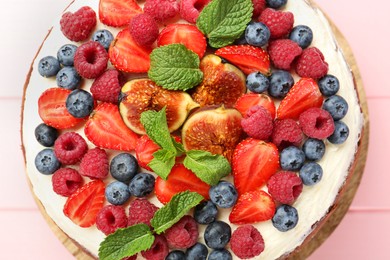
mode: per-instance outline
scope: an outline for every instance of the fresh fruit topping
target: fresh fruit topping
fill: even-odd
[[[129,24],[132,18],[136,15],[142,13],[142,9],[135,0],[99,0],[99,18],[102,23],[109,26],[117,27],[121,27]]]
[[[137,224],[143,223],[149,226],[151,226],[150,222],[153,217],[155,213],[159,208],[155,206],[155,205],[151,203],[145,198],[138,198],[134,200],[129,204],[129,211],[128,226],[131,226]]]
[[[258,72],[253,72],[247,76],[246,81],[246,85],[248,89],[252,92],[257,93],[261,93],[266,92],[269,86],[269,81],[268,77],[264,76],[262,73]]]
[[[126,151],[130,151],[134,150],[137,142],[138,136],[133,132],[124,124],[120,114],[117,106],[113,104],[109,103],[102,103],[97,106],[92,114],[88,120],[85,126],[84,132],[88,139],[95,145],[102,148]]]
[[[246,28],[245,33],[245,39],[248,44],[253,46],[262,47],[268,43],[270,36],[270,31],[267,26],[263,23],[259,22],[250,22]]]
[[[205,38],[203,34],[199,30],[196,26],[187,24],[170,24],[162,30],[157,40],[157,44],[159,47],[171,44],[178,43],[183,44],[187,49],[191,50],[199,55],[200,60],[204,55],[207,47],[207,43]]]
[[[324,101],[322,108],[330,113],[332,117],[335,121],[337,121],[343,118],[344,118],[348,111],[348,104],[344,98],[338,95],[334,95],[329,97]]]
[[[321,92],[324,96],[330,96],[334,95],[339,91],[340,85],[338,78],[332,75],[329,74],[325,76],[318,81],[319,88]]]
[[[294,22],[294,17],[293,13],[275,10],[271,8],[266,8],[261,14],[259,18],[259,21],[264,23],[269,29],[271,33],[271,39],[275,39],[287,37],[293,28]]]
[[[34,162],[37,170],[41,173],[47,175],[53,174],[54,172],[60,168],[61,164],[57,158],[53,150],[49,148],[45,148],[36,155]]]
[[[298,171],[303,165],[305,161],[305,156],[304,152],[300,149],[294,146],[289,146],[282,150],[280,154],[280,164],[282,169],[288,171]]]
[[[266,0],[267,7],[268,6],[272,8],[277,9],[278,9],[285,5],[286,5],[287,1],[288,0]]]
[[[84,176],[86,176],[93,179],[103,179],[107,177],[109,172],[109,169],[108,156],[105,150],[97,147],[92,149],[88,150],[82,159],[80,165],[80,174]]]
[[[328,63],[325,62],[325,59],[321,51],[315,47],[311,47],[304,50],[301,55],[296,62],[296,71],[299,76],[303,78],[309,78],[318,79],[323,77],[327,74],[328,70]]]
[[[284,70],[290,70],[295,59],[300,55],[301,55],[302,51],[301,47],[295,42],[289,39],[280,39],[278,40],[272,41],[268,46],[268,51],[272,62],[276,68]]]
[[[122,74],[118,71],[114,69],[110,69],[106,71],[96,79],[94,81],[92,85],[90,90],[93,95],[94,99],[104,102],[110,102],[108,103],[118,104],[119,101],[120,91],[124,82],[124,78]]]
[[[302,149],[304,152],[307,160],[316,161],[318,161],[324,156],[326,147],[325,148],[325,143],[321,140],[310,138],[308,138],[304,143],[302,147]]]
[[[60,63],[64,66],[73,66],[74,64],[74,56],[77,49],[77,46],[73,44],[66,44],[61,47],[60,48],[57,53],[57,58]]]
[[[174,250],[170,251],[170,252],[165,259],[166,260],[183,260],[187,259],[185,257],[185,253],[183,251],[177,250]]]
[[[63,164],[71,165],[75,164],[81,160],[87,151],[88,147],[86,142],[82,136],[75,132],[66,132],[59,136],[55,142],[54,147],[54,151],[59,161]]]
[[[279,70],[274,70],[272,74],[269,78],[270,84],[268,91],[269,95],[275,98],[284,98],[294,84],[294,79],[291,74],[287,71]]]
[[[99,42],[107,51],[109,47],[114,38],[113,34],[108,30],[106,29],[100,29],[102,30],[98,30],[93,34],[92,39],[94,41]]]
[[[38,63],[38,71],[41,76],[46,77],[51,77],[56,75],[60,69],[61,68],[60,65],[59,61],[54,57],[52,56],[45,56],[47,57],[43,57]]]
[[[81,82],[81,78],[80,76],[74,67],[71,67],[65,66],[57,73],[56,78],[56,82],[59,87],[66,89],[73,90],[79,87]]]
[[[333,119],[330,113],[323,109],[314,107],[309,109],[302,113],[299,117],[299,122],[303,132],[309,137],[319,139],[324,139],[328,137],[333,133],[335,128]]]
[[[155,184],[155,178],[152,174],[146,173],[139,173],[132,179],[129,185],[129,190],[131,194],[132,195],[136,197],[144,197],[148,195],[153,191]]]
[[[209,191],[209,195],[212,202],[216,205],[221,208],[230,208],[234,206],[237,200],[238,196],[237,190],[236,189],[232,183],[225,181],[221,181],[216,185],[211,187]]]
[[[64,206],[63,213],[69,218],[76,224],[83,228],[89,227],[95,224],[97,215],[103,206],[104,202],[104,197],[105,185],[103,181],[99,180],[95,180],[85,184],[69,197],[68,198]]]
[[[214,249],[222,249],[229,243],[231,236],[231,227],[226,223],[222,221],[215,221],[207,226],[204,233],[204,239],[208,247]]]
[[[108,52],[110,61],[114,67],[121,71],[132,73],[145,73],[149,70],[150,64],[150,54],[153,50],[151,48],[138,45],[132,37],[130,30],[127,28],[119,32],[114,40],[111,44]]]
[[[207,247],[204,244],[197,242],[195,245],[186,250],[185,257],[185,259],[199,259],[203,260],[207,259],[208,251]]]
[[[293,207],[289,205],[282,205],[278,206],[275,214],[273,218],[272,217],[272,222],[275,228],[282,232],[285,232],[290,230],[294,228],[297,224],[299,219],[297,210]]]
[[[139,14],[135,16],[134,16],[131,21],[129,27],[131,35],[134,40],[137,44],[141,46],[150,47],[156,40],[159,34],[159,28],[157,23],[152,16],[151,16],[147,14]]]
[[[323,172],[322,168],[318,163],[312,162],[308,162],[303,165],[299,172],[299,176],[301,179],[303,184],[309,186],[311,186],[317,184],[322,178]]]
[[[101,44],[97,42],[93,41],[88,41],[77,48],[74,58],[74,65],[76,69],[80,76],[84,78],[91,79],[96,78],[102,74],[105,70],[107,68],[108,56],[107,52]]]
[[[284,148],[291,145],[298,146],[300,146],[304,136],[300,127],[296,121],[291,119],[281,119],[283,120],[279,120],[275,121],[274,128],[272,135],[272,142],[279,148]]]
[[[243,117],[247,117],[247,111],[252,107],[258,105],[262,106],[267,109],[269,113],[270,113],[272,118],[275,118],[275,114],[276,114],[275,110],[275,105],[273,101],[269,96],[264,94],[249,93],[241,96],[237,101],[234,107],[240,112]]]
[[[165,258],[169,253],[169,247],[166,238],[162,235],[156,235],[153,243],[151,247],[147,250],[141,252],[141,255],[146,259],[150,260],[154,260],[165,259]]]
[[[266,6],[266,0],[252,0],[253,6],[254,7],[253,14],[253,18],[255,18],[259,17],[261,13],[265,10]]]
[[[270,178],[267,184],[268,191],[273,198],[277,201],[283,204],[291,204],[298,198],[302,191],[303,187],[302,181],[295,172],[282,171],[275,174]]]
[[[276,146],[273,144],[251,138],[247,138],[239,143],[234,151],[233,160],[233,171],[234,183],[239,195],[241,195],[249,191],[255,190],[264,185],[269,179],[279,168],[279,153]]]
[[[129,186],[124,183],[118,181],[114,181],[107,185],[106,189],[105,190],[105,194],[106,200],[110,203],[114,205],[122,205],[126,203],[129,199],[131,195],[129,191],[128,187]]]
[[[60,168],[53,174],[52,179],[52,184],[54,192],[62,196],[68,197],[69,196],[74,193],[77,189],[81,187],[83,183],[83,180],[81,176],[75,169],[69,168]]]
[[[349,134],[349,129],[347,125],[343,122],[341,121],[337,121],[334,123],[335,129],[332,135],[328,137],[328,141],[332,143],[333,144],[341,144],[345,142],[348,138]]]
[[[250,137],[261,140],[268,140],[272,134],[273,130],[273,119],[270,113],[267,109],[260,105],[256,105],[248,110],[246,117],[241,120],[241,124],[245,133]]]
[[[233,253],[240,258],[244,259],[251,258],[259,255],[263,252],[264,248],[264,241],[262,236],[258,230],[254,226],[250,225],[245,225],[239,227],[233,232],[230,243]]]
[[[46,147],[51,147],[53,146],[55,141],[58,137],[59,133],[58,133],[57,129],[54,128],[43,123],[40,123],[35,129],[34,133],[37,141],[42,145]]]
[[[71,115],[77,118],[84,118],[90,115],[93,110],[94,106],[94,100],[91,94],[88,92],[84,90],[80,89],[76,89],[71,92],[68,96],[66,100],[66,108]]]
[[[196,23],[197,18],[198,18],[200,13],[203,9],[211,0],[181,0],[180,3],[180,16],[185,20],[190,23]]]
[[[292,87],[285,98],[281,102],[277,110],[277,119],[284,119],[289,118],[297,120],[301,113],[312,107],[321,107],[323,101],[323,97],[319,89],[317,83],[313,79],[307,78],[302,78]]]
[[[218,210],[215,204],[211,201],[204,201],[202,202],[194,208],[194,218],[197,223],[202,224],[209,224],[215,221],[217,217],[218,211]]]
[[[170,19],[175,17],[179,12],[179,5],[177,1],[175,0],[146,0],[144,7],[144,12],[152,17],[157,21],[160,22],[164,22]]]
[[[299,25],[295,27],[294,27],[291,32],[289,36],[289,39],[295,42],[303,49],[307,48],[312,42],[313,38],[313,33],[310,27],[309,27],[305,25]]]
[[[164,232],[164,234],[170,247],[180,249],[186,249],[192,246],[197,242],[199,234],[198,230],[198,226],[195,220],[191,216],[187,215],[180,219],[177,223]]]
[[[113,157],[110,163],[110,172],[113,178],[117,180],[125,183],[129,183],[132,178],[137,174],[138,170],[138,164],[137,160],[132,154],[128,153],[121,153]]]
[[[215,54],[227,60],[238,67],[247,75],[253,72],[260,72],[266,75],[270,75],[270,61],[268,53],[261,48],[248,45],[234,45],[233,46],[229,46],[216,50]]]
[[[208,260],[217,260],[221,259],[228,260],[232,260],[232,254],[226,249],[215,249],[211,251],[208,257]]]
[[[127,217],[124,208],[120,206],[109,205],[105,205],[98,213],[96,219],[96,227],[106,235],[108,235],[114,232],[119,228],[123,228],[127,226]]]
[[[95,11],[90,7],[84,6],[74,13],[68,12],[64,13],[60,21],[61,31],[68,39],[72,41],[79,42],[85,40],[90,37],[90,35],[97,23]]]
[[[153,154],[159,150],[160,148],[161,150],[160,146],[153,142],[147,135],[144,135],[139,138],[135,151],[137,159],[138,162],[141,167],[150,171],[152,170],[148,165],[153,159],[154,158]]]

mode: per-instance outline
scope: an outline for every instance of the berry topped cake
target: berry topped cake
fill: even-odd
[[[139,259],[269,259],[288,258],[315,234],[329,215],[354,169],[364,124],[363,115],[353,75],[325,17],[309,0],[254,0],[75,0],[59,18],[44,41],[34,61],[26,84],[23,111],[22,135],[27,174],[34,194],[43,206],[45,212],[67,236],[92,257],[104,260]]]

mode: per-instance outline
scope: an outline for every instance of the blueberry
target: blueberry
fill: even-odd
[[[37,141],[42,145],[46,147],[50,147],[53,146],[55,141],[58,137],[58,133],[57,129],[54,128],[43,123],[40,123],[35,129],[35,136]]]
[[[208,251],[207,247],[205,245],[198,242],[195,245],[187,249],[186,253],[185,254],[186,260],[205,260],[207,259]]]
[[[266,0],[266,4],[270,7],[276,9],[280,8],[285,5],[286,5],[287,1],[288,0]]]
[[[281,151],[280,156],[280,161],[281,167],[283,170],[292,171],[296,171],[300,169],[305,161],[305,156],[304,152],[300,149],[294,146],[290,146],[286,148]]]
[[[187,259],[185,257],[185,253],[179,250],[175,250],[171,251],[166,257],[165,260],[183,260]]]
[[[348,104],[344,98],[340,96],[336,95],[334,95],[329,97],[324,101],[323,105],[323,109],[329,112],[334,120],[337,121],[343,118],[344,118],[348,111]]]
[[[110,172],[113,177],[117,180],[125,183],[129,183],[132,178],[134,177],[138,170],[138,163],[135,157],[132,155],[128,153],[121,153],[117,155],[111,160],[110,167]]]
[[[276,210],[276,212],[273,218],[272,217],[272,222],[275,228],[282,232],[285,232],[295,227],[298,222],[299,219],[297,210],[293,207],[289,205],[281,204],[283,205],[278,206]]]
[[[80,89],[76,89],[71,92],[67,98],[66,103],[66,107],[69,113],[75,117],[78,118],[83,118],[89,115],[93,111],[94,105],[94,101],[92,95],[88,92],[84,90]]]
[[[222,221],[215,221],[207,226],[205,231],[204,234],[204,239],[206,243],[207,246],[214,249],[221,249],[225,247],[230,240],[231,236],[231,227],[226,223]]]
[[[289,72],[282,70],[275,70],[269,78],[270,84],[268,91],[269,95],[275,98],[281,98],[285,97],[291,88],[294,84],[294,80],[292,76]]]
[[[325,143],[321,140],[310,138],[309,137],[304,143],[302,147],[303,152],[305,153],[306,159],[313,161],[317,161],[321,159],[325,153]]]
[[[139,173],[132,179],[129,185],[129,189],[132,195],[136,197],[143,197],[149,194],[153,191],[155,182],[155,177],[152,175],[148,173]]]
[[[56,81],[58,86],[63,88],[65,89],[72,90],[77,89],[81,82],[81,78],[74,67],[64,67],[57,73],[56,77]]]
[[[57,58],[60,63],[65,66],[73,66],[74,64],[74,56],[76,52],[77,48],[77,46],[72,44],[65,44],[58,50],[57,54]]]
[[[51,77],[56,75],[60,69],[60,64],[58,60],[55,57],[51,56],[46,56],[39,61],[38,66],[38,71],[41,76],[46,77]]]
[[[325,76],[318,81],[319,88],[321,92],[324,96],[330,96],[335,95],[338,91],[340,87],[339,80],[334,76],[329,74]]]
[[[254,46],[261,47],[267,44],[269,40],[270,36],[270,31],[269,29],[264,23],[260,22],[250,22],[246,28],[245,33],[245,38],[247,43]]]
[[[313,33],[310,27],[309,27],[305,25],[299,25],[295,27],[294,27],[291,32],[289,37],[290,39],[291,40],[295,42],[303,49],[307,48],[312,42],[313,38]]]
[[[215,204],[211,201],[204,201],[197,205],[194,210],[194,218],[198,224],[209,224],[215,221],[218,213],[218,210]]]
[[[216,249],[211,252],[208,258],[208,260],[232,260],[232,256],[230,252],[228,250],[224,249]]]
[[[234,185],[226,181],[221,181],[216,185],[211,187],[209,191],[209,194],[212,202],[218,206],[222,208],[229,208],[235,205],[236,201],[237,201],[238,195],[237,191],[234,186]]]
[[[114,39],[114,38],[111,32],[105,29],[103,29],[95,32],[92,37],[92,40],[98,42],[103,45],[103,47],[107,50],[109,47],[111,43]]]
[[[35,165],[38,171],[43,174],[48,175],[52,174],[57,170],[59,169],[61,165],[56,156],[53,150],[49,148],[46,148],[39,152],[35,158]]]
[[[259,72],[254,72],[250,74],[249,74],[246,79],[246,85],[249,90],[255,93],[261,93],[266,92],[269,86],[269,79],[261,73]]]
[[[299,175],[304,185],[311,186],[316,184],[321,180],[323,173],[322,167],[318,164],[314,162],[309,162],[305,164],[304,164],[300,170],[299,173]]]
[[[113,183],[108,184],[105,190],[105,196],[108,202],[114,205],[122,205],[128,201],[131,195],[127,185],[123,183],[118,181],[111,182]]]
[[[334,133],[330,136],[328,137],[328,141],[334,144],[341,144],[345,142],[348,138],[349,134],[349,129],[347,125],[344,122],[340,121],[336,121],[335,124],[335,129]]]

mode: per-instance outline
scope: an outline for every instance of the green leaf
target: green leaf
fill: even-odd
[[[108,235],[100,245],[99,252],[99,260],[116,260],[121,259],[125,257],[130,256],[142,251],[149,249],[152,245],[154,241],[154,236],[152,232],[148,226],[144,224],[139,224],[122,229],[119,229],[112,234]]]
[[[171,44],[154,49],[150,56],[151,63],[148,73],[149,78],[153,80],[156,84],[161,86],[166,89],[173,90],[188,90],[199,84],[203,78],[203,74],[199,67],[200,61],[198,55],[191,51],[181,44]]]
[[[186,153],[186,149],[185,151],[183,144],[178,142],[176,142],[176,141],[172,136],[172,140],[174,145],[176,149],[176,156],[181,156]]]
[[[152,220],[151,219],[151,224],[157,234],[160,234],[169,228],[176,223],[192,208],[199,204],[204,198],[199,193],[186,191],[177,194],[172,197],[171,201],[157,211],[156,212]]]
[[[152,154],[154,157],[151,162],[149,162],[148,166],[159,176],[163,179],[166,180],[171,170],[175,163],[176,156],[176,152],[169,150],[163,149],[161,149]]]
[[[231,167],[229,162],[224,156],[220,155],[214,155],[208,152],[199,150],[191,150],[187,151],[187,155],[184,160],[184,166],[195,173],[201,180],[211,185],[216,185],[220,179],[228,175],[231,171]]]
[[[197,19],[197,27],[206,35],[209,40],[209,43],[212,47],[217,48],[223,47],[232,43],[242,35],[248,23],[251,21],[253,9],[252,0],[214,0],[204,8]]]

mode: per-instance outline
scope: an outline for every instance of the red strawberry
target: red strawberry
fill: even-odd
[[[150,54],[152,49],[148,47],[144,47],[137,44],[132,37],[129,29],[127,28],[120,31],[110,46],[109,51],[109,58],[111,62],[117,69],[125,72],[144,73],[148,71],[150,66]]]
[[[239,143],[235,149],[232,162],[234,182],[236,188],[239,194],[243,194],[249,191],[252,191],[264,185],[274,173],[276,173],[280,166],[279,163],[279,155],[277,147],[274,144],[251,138],[247,138]]]
[[[126,151],[134,150],[137,142],[138,136],[133,132],[125,125],[119,112],[118,106],[111,103],[100,103],[92,113],[85,126],[85,134],[90,141],[96,146],[103,148]]]
[[[270,60],[269,56],[267,52],[261,48],[248,45],[236,45],[232,46],[228,46],[218,49],[215,54],[227,60],[241,69],[245,74],[249,74],[253,72],[257,72],[258,71],[266,75],[270,75]]]
[[[96,217],[98,213],[103,206],[105,198],[105,185],[103,181],[99,180],[95,180],[90,182],[89,182],[81,187],[66,200],[63,211],[66,216],[70,218],[73,222],[81,227],[89,227],[96,223]]]
[[[170,24],[162,30],[157,40],[158,47],[174,43],[180,43],[186,46],[190,50],[198,54],[199,58],[203,57],[206,50],[207,44],[205,37],[202,33],[196,26],[188,24]]]
[[[264,191],[258,188],[258,189],[248,192],[244,194],[239,197],[229,216],[230,223],[241,225],[242,224],[249,224],[269,220],[274,216],[276,207],[275,203],[270,195]]]
[[[252,107],[258,105],[260,105],[267,109],[270,113],[273,119],[275,116],[276,110],[275,105],[271,98],[267,95],[263,94],[249,93],[243,95],[237,100],[235,105],[234,107],[241,113],[243,117],[246,117],[247,111]]]
[[[315,80],[310,78],[301,78],[290,90],[285,98],[281,102],[277,110],[277,119],[284,119],[289,118],[297,120],[300,114],[310,108],[315,107],[321,107],[323,102],[323,97]]]
[[[159,177],[157,179],[155,185],[155,193],[159,201],[164,204],[168,203],[174,195],[180,192],[187,191],[187,190],[198,193],[204,197],[205,199],[209,199],[209,192],[210,186],[204,182],[199,179],[193,172],[185,168],[183,164],[176,164],[172,169],[166,181]]]
[[[60,88],[51,88],[43,92],[39,98],[38,103],[38,111],[40,116],[44,123],[57,129],[66,129],[71,128],[75,126],[79,123],[83,121],[83,119],[73,117],[66,108],[66,100],[71,91],[66,89]]]
[[[134,16],[143,12],[141,8],[135,0],[100,0],[99,5],[99,18],[102,23],[109,26],[118,27],[128,25],[130,21]]]

